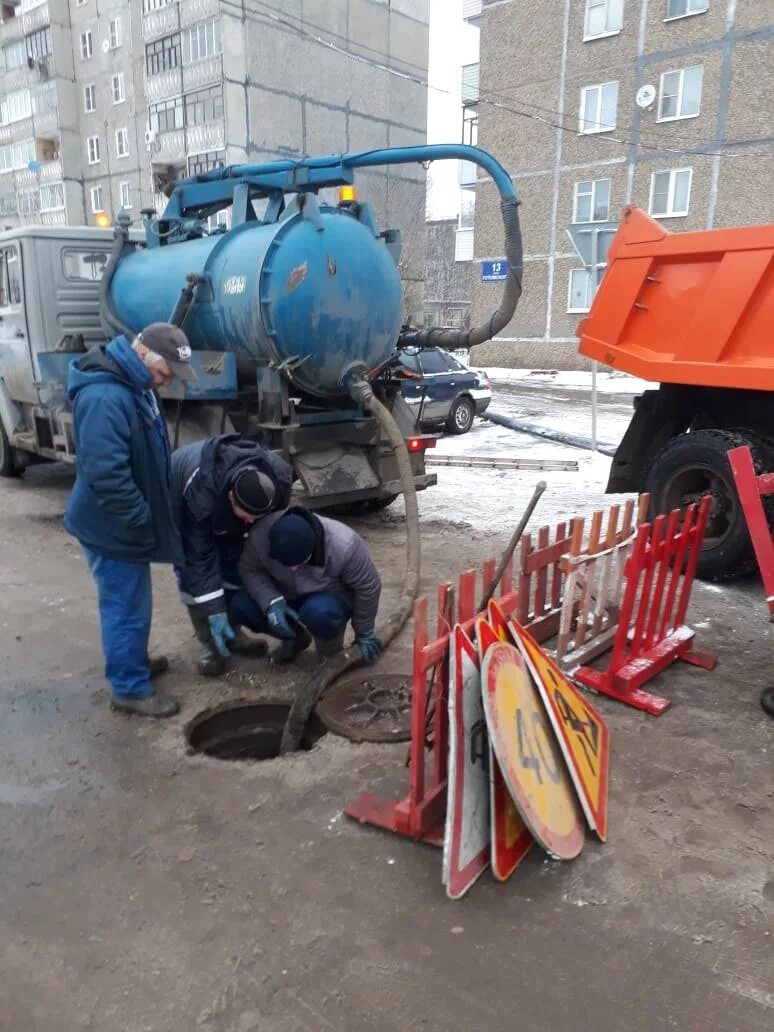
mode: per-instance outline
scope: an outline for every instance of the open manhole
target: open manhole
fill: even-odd
[[[397,742],[410,740],[411,734],[411,679],[408,675],[392,674],[374,674],[365,676],[361,673],[335,684],[317,705],[316,712],[323,724],[331,731],[356,742]]]
[[[229,703],[203,711],[188,724],[185,733],[191,753],[207,755],[221,760],[264,760],[279,757],[282,734],[290,707],[288,703],[240,701]],[[308,725],[300,747],[308,751],[325,733],[325,729],[313,715]]]

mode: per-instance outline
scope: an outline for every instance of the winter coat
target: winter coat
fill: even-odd
[[[296,570],[277,562],[270,557],[269,530],[284,513],[274,512],[252,526],[243,553],[239,569],[243,585],[265,613],[277,597],[296,600],[317,592],[329,592],[346,598],[352,609],[351,623],[356,636],[374,629],[381,591],[381,580],[368,551],[366,543],[355,531],[338,521],[317,515],[300,508],[293,508],[287,511],[302,515],[315,529],[316,543],[311,559]]]
[[[180,562],[183,550],[173,516],[169,487],[169,447],[165,421],[150,386],[153,377],[122,335],[105,346],[95,346],[83,356],[71,362],[66,393],[73,406],[77,477],[65,511],[65,527],[86,547],[102,557],[128,562]]]
[[[174,452],[171,463],[171,487],[176,521],[182,537],[185,560],[178,572],[179,584],[186,604],[199,606],[207,615],[226,611],[224,589],[235,576],[249,527],[234,514],[228,495],[237,474],[246,466],[254,467],[271,478],[275,485],[275,506],[282,510],[289,504],[293,474],[291,468],[282,458],[254,441],[236,434],[217,436],[185,446]]]

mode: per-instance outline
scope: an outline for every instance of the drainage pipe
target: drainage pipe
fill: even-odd
[[[594,442],[589,438],[571,434],[562,431],[544,428],[493,412],[488,411],[481,417],[496,424],[512,430],[522,432],[581,449],[596,451],[610,457],[615,456],[616,450],[612,445],[596,443],[596,448],[594,448]]]

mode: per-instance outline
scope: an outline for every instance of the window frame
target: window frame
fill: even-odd
[[[182,130],[186,127],[184,98],[182,94],[158,101],[149,105],[148,110],[148,124],[150,129],[160,134]],[[174,116],[170,127],[168,115],[171,111]],[[177,123],[179,114],[179,125]]]
[[[709,9],[710,0],[706,0],[706,6],[699,10],[691,11],[687,10],[683,14],[669,15],[669,8],[670,0],[665,0],[665,15],[663,19],[664,22],[670,22],[707,13]],[[695,0],[685,0],[687,7]]]
[[[119,181],[119,196],[121,209],[125,210],[129,210],[133,208],[133,204],[131,194],[131,181]],[[125,202],[124,195],[126,191],[126,200]]]
[[[101,151],[100,138],[98,134],[94,134],[86,137],[87,160],[87,164],[92,166],[101,163]],[[92,160],[92,150],[95,156]],[[94,145],[92,149],[92,143]]]
[[[96,83],[89,83],[84,85],[83,90],[84,113],[89,114],[96,112]],[[93,102],[93,106],[89,107],[87,104],[87,100],[90,96]]]
[[[0,309],[12,309],[19,308],[23,302],[23,284],[21,274],[21,263],[19,249],[17,245],[9,243],[0,249],[0,278],[2,282],[0,288],[5,294],[5,303],[0,297]],[[12,293],[9,271],[9,257],[12,253],[16,267],[16,281],[17,291]]]
[[[151,41],[145,45],[145,60],[146,76],[150,78],[181,67],[182,59],[181,32],[177,31],[159,39]],[[174,55],[174,60],[169,64],[168,55]]]
[[[200,21],[181,30],[181,51],[183,63],[187,65],[210,59],[223,53],[223,37],[220,16]],[[196,41],[197,56],[193,56],[194,46],[194,37]]]
[[[25,39],[21,38],[7,43],[2,47],[3,57],[3,61],[2,66],[4,71],[9,71],[25,67],[27,63],[27,53],[25,43]],[[8,52],[17,53],[20,59],[18,63],[9,64],[7,58]]]
[[[194,175],[213,170],[225,164],[225,149],[219,149],[187,155],[187,164],[188,176]],[[221,160],[216,160],[219,155]]]
[[[648,213],[655,219],[673,218],[683,218],[690,214],[690,207],[692,192],[693,167],[683,167],[679,168],[654,170],[651,174],[648,208]],[[689,173],[688,186],[686,196],[686,211],[670,211],[658,214],[653,211],[653,200],[655,181],[655,176],[668,174],[670,178],[667,193],[668,202],[673,206],[676,183],[676,178],[679,173]]]
[[[578,135],[595,135],[616,130],[617,126],[618,104],[620,96],[620,80],[612,80],[601,83],[591,84],[581,88],[578,130]],[[601,120],[603,89],[615,86],[615,122],[611,125],[602,125]],[[585,123],[586,95],[591,90],[599,90],[599,98],[596,108],[596,118],[592,124],[598,128],[584,128]]]
[[[40,61],[49,56],[53,53],[53,46],[50,25],[45,25],[39,29],[29,32],[24,38],[24,42],[27,58],[36,62]],[[42,41],[47,49],[38,49],[32,42]]]
[[[119,16],[110,20],[108,28],[108,33],[109,49],[112,51],[118,49],[122,46],[122,18]]]
[[[583,42],[610,37],[621,33],[623,24],[623,0],[620,0],[620,24],[618,28],[614,29],[607,29],[598,33],[590,33],[589,28],[589,16],[593,6],[600,6],[604,3],[606,15],[605,20],[607,22],[610,11],[611,0],[586,0],[584,16],[584,27]],[[619,0],[612,0],[618,4]]]
[[[93,36],[91,28],[80,32],[80,53],[82,61],[93,59]]]
[[[120,127],[115,130],[115,147],[117,159],[122,159],[130,156],[129,135],[128,127]],[[119,148],[119,141],[122,141],[124,149]]]
[[[608,177],[604,177],[599,179],[578,181],[574,182],[572,220],[573,224],[583,225],[609,221],[612,192],[612,180]],[[587,220],[578,218],[578,207],[579,187],[588,183],[591,187],[589,194],[591,201],[590,208],[591,218]],[[606,214],[601,218],[594,218],[595,214],[598,184],[608,183],[608,190]]]
[[[686,120],[700,117],[701,111],[703,94],[704,64],[699,64],[680,68],[673,68],[661,73],[659,82],[657,123]],[[698,103],[698,110],[694,113],[681,115],[680,110],[684,95],[685,73],[699,68],[701,74]],[[664,98],[664,79],[670,75],[679,75],[678,91],[676,95],[677,101],[677,113],[673,115],[662,115],[662,109]]]
[[[113,73],[111,77],[111,90],[112,104],[115,106],[125,103],[126,99],[125,80],[125,74],[122,70],[121,72]],[[116,91],[115,87],[117,82],[120,83],[120,95],[118,99],[116,99]]]
[[[91,212],[93,215],[104,213],[104,205],[103,200],[104,196],[103,187],[101,184],[90,188],[90,200]],[[99,202],[99,206],[96,206],[95,201],[95,195]]]
[[[225,116],[225,101],[223,83],[201,88],[183,95],[184,119],[184,128],[209,124],[223,120]],[[200,107],[204,110],[206,117],[202,120],[197,119],[196,112]],[[213,102],[219,96],[220,115],[214,113],[217,105]]]

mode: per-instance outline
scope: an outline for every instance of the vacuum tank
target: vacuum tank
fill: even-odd
[[[355,207],[320,205],[311,197],[275,222],[245,221],[228,232],[186,240],[174,246],[147,247],[122,256],[110,283],[109,298],[113,314],[135,333],[151,322],[169,320],[188,273],[203,277],[183,325],[193,349],[235,351],[242,368],[269,364],[286,370],[299,390],[323,398],[342,394],[342,379],[350,369],[370,370],[386,362],[394,350],[401,326],[402,291],[395,259],[369,220],[360,221]]]

